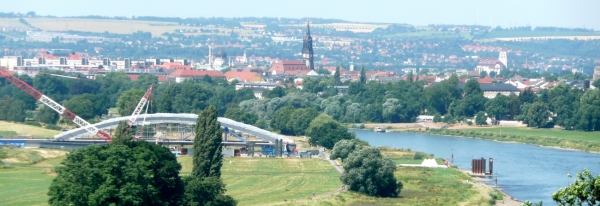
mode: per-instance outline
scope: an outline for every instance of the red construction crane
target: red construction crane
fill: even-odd
[[[134,110],[132,116],[131,114],[129,121],[128,119],[128,123],[131,127],[134,124],[137,118],[143,109],[146,104],[150,99],[152,96],[153,89],[153,85],[150,85],[150,86],[146,92],[143,96]]]
[[[0,75],[12,83],[17,87],[34,98],[57,112],[66,118],[70,120],[90,133],[106,141],[111,141],[112,137],[107,133],[97,128],[91,124],[64,107],[50,98],[44,95],[40,92],[25,82],[14,76],[9,72],[3,69],[0,69]]]
[[[146,115],[148,110],[149,104],[147,104],[150,100],[152,96],[153,89],[153,85],[150,85],[150,86],[146,92],[143,96],[138,104],[134,110],[133,113],[128,121],[128,123],[130,127],[134,124],[138,117],[145,105],[146,107]],[[140,139],[143,134],[143,130],[145,121],[145,117],[144,115],[144,119],[141,125],[138,136],[136,136],[136,139]]]

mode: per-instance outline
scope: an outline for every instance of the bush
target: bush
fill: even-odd
[[[42,126],[39,122],[33,121],[28,121],[24,122],[24,124],[33,126],[42,127]]]
[[[49,124],[44,127],[47,129],[54,130],[58,130],[58,131],[62,130],[62,127],[52,124]]]
[[[471,121],[467,121],[467,124],[470,126],[474,125],[473,124],[473,122]]]

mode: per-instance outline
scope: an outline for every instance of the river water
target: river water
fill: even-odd
[[[476,158],[494,159],[494,172],[498,181],[498,186],[505,192],[521,201],[529,200],[533,202],[543,201],[545,205],[555,205],[551,197],[552,193],[556,192],[558,188],[567,186],[573,182],[573,178],[568,178],[566,174],[571,174],[575,177],[577,173],[585,168],[589,169],[596,177],[600,171],[600,155],[590,153],[548,148],[516,143],[507,143],[467,138],[423,134],[403,133],[377,133],[366,130],[353,130],[358,138],[367,142],[373,146],[383,146],[401,148],[409,148],[414,151],[419,151],[435,155],[436,158],[446,158],[450,160],[453,153],[454,157],[453,164],[462,169],[471,170],[471,159]],[[489,185],[494,185],[490,180]]]

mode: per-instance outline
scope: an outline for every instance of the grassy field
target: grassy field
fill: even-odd
[[[56,175],[52,169],[59,164],[66,152],[58,150],[36,149],[19,149],[0,147],[1,151],[8,155],[2,160],[3,164],[7,166],[7,168],[0,169],[0,200],[2,200],[2,205],[47,205],[48,196],[46,195],[49,186]]]
[[[337,194],[312,199],[312,192],[322,195],[340,188],[339,173],[325,161],[318,159],[273,159],[225,158],[222,170],[222,176],[227,186],[227,194],[231,195],[242,205],[374,205],[488,205],[491,199],[489,194],[493,189],[479,185],[467,183],[470,177],[455,169],[439,169],[408,167],[399,167],[395,174],[398,180],[402,182],[404,186],[399,198],[376,198],[348,191]],[[47,190],[56,174],[52,170],[64,157],[65,152],[57,150],[9,149],[4,150],[8,157],[20,160],[11,162],[9,168],[0,169],[0,199],[3,205],[45,205],[48,199]],[[181,176],[190,175],[192,167],[192,158],[187,156],[177,158],[182,165]],[[384,149],[383,153],[395,158],[406,157],[417,154],[411,151]],[[45,159],[35,164],[31,164],[41,156]]]
[[[339,178],[339,173],[326,161],[318,159],[277,159],[263,158],[259,159],[235,158],[225,158],[222,170],[222,176],[227,186],[227,193],[235,198],[239,203],[239,205],[261,205],[272,204],[294,199],[307,198],[311,196],[313,191],[319,194],[330,192],[340,188],[342,184]],[[190,175],[192,167],[192,157],[179,157],[178,159],[182,165],[181,175]]]
[[[55,135],[60,133],[61,131],[45,129],[45,128],[28,125],[9,122],[4,121],[0,121],[0,131],[4,132],[6,134],[11,132],[11,131],[16,133],[16,135],[25,136],[31,136],[35,138],[41,138],[52,137]]]
[[[216,30],[220,33],[224,32],[229,33],[232,29],[213,28],[205,27],[197,27],[180,25],[176,22],[143,21],[133,20],[92,19],[60,18],[26,18],[25,20],[34,27],[44,30],[61,31],[79,31],[103,33],[106,32],[120,34],[127,34],[139,31],[151,32],[153,37],[160,37],[164,32],[173,33],[177,30],[194,29],[201,29]],[[234,29],[234,32],[244,36],[262,36],[251,30],[241,29]],[[196,33],[188,33],[185,35],[193,35]]]
[[[535,31],[495,31],[490,33],[489,33],[484,37],[487,38],[500,38],[521,37],[534,37],[555,36],[600,36],[600,33],[594,32],[557,32]]]
[[[19,26],[24,27],[27,25],[22,24],[19,20],[18,18],[0,18],[0,26]]]
[[[521,127],[516,127],[502,128],[497,127],[493,128],[468,129],[470,130],[495,134],[500,135],[500,134],[515,135],[527,136],[548,137],[561,138],[571,140],[579,140],[600,143],[600,132],[594,132],[576,131],[560,129],[552,129]]]
[[[425,206],[434,205],[488,205],[492,197],[488,193],[492,190],[488,188],[479,190],[480,188],[474,189],[472,184],[466,183],[470,177],[454,169],[440,169],[409,167],[399,167],[395,173],[395,175],[404,185],[399,198],[377,198],[368,196],[354,192],[347,191],[339,194],[327,197],[302,201],[292,201],[290,205],[390,205],[412,205],[417,206],[421,205]]]

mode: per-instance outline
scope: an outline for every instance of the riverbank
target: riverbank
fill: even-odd
[[[600,153],[600,142],[596,142],[577,139],[570,137],[559,137],[537,136],[517,134],[513,131],[510,131],[511,128],[503,128],[506,132],[490,129],[451,129],[453,130],[445,129],[410,129],[400,131],[405,132],[440,135],[445,135],[459,137],[472,138],[495,141],[511,143],[511,142],[531,144],[543,147],[547,147],[559,149],[571,150],[595,153]]]

